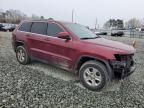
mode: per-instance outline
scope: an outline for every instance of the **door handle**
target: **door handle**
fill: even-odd
[[[50,41],[50,39],[48,38],[46,38],[43,40]]]
[[[29,37],[31,35],[27,34],[25,36]]]

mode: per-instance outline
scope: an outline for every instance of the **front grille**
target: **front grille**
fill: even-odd
[[[115,57],[117,61],[124,62],[126,63],[126,65],[125,69],[130,69],[130,67],[134,65],[134,61],[133,58],[134,54],[122,55],[120,55],[116,54]]]
[[[124,76],[125,75],[127,75],[130,71],[132,66],[133,67],[134,66],[134,62],[133,58],[134,54],[130,54],[126,55],[115,55],[116,61],[120,63],[118,64],[113,66],[115,76],[117,77],[121,77],[120,78]],[[124,62],[125,65],[123,65]]]

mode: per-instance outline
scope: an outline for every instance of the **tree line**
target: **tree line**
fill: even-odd
[[[33,14],[30,16],[28,16],[24,13],[19,10],[15,10],[11,9],[3,11],[4,10],[0,9],[0,23],[9,23],[18,24],[21,20],[32,19],[36,20],[37,19],[45,19],[44,16],[40,16]],[[132,28],[140,28],[144,27],[144,22],[138,19],[134,18],[133,18],[128,21],[124,23],[124,21],[120,19],[110,19],[106,22],[104,24],[104,28],[107,29],[117,29]],[[53,18],[48,18],[51,19]]]
[[[18,24],[21,20],[32,19],[44,19],[44,17],[42,16],[38,16],[34,14],[33,14],[30,16],[28,16],[24,13],[18,10],[8,9],[10,10],[3,11],[1,8],[0,11],[0,22],[3,23],[9,23]]]
[[[107,29],[131,29],[140,28],[144,28],[144,22],[141,20],[134,18],[131,19],[124,23],[124,21],[120,19],[110,19],[104,24],[104,28]]]

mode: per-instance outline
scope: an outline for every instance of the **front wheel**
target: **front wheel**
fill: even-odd
[[[89,61],[85,63],[81,66],[81,67],[79,71],[79,76],[82,83],[85,87],[93,91],[98,91],[102,89],[106,84],[107,75],[106,74],[106,68],[102,63],[95,61]]]

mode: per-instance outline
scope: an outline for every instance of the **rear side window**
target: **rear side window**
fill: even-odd
[[[47,23],[43,22],[35,22],[32,24],[31,31],[32,33],[36,33],[46,35],[47,33]]]
[[[22,24],[19,29],[21,31],[30,32],[31,26],[32,23],[30,22],[26,22],[22,23]]]
[[[59,32],[63,32],[63,29],[61,28],[56,24],[52,23],[48,23],[48,29],[47,34],[50,36],[55,36],[56,37]]]

